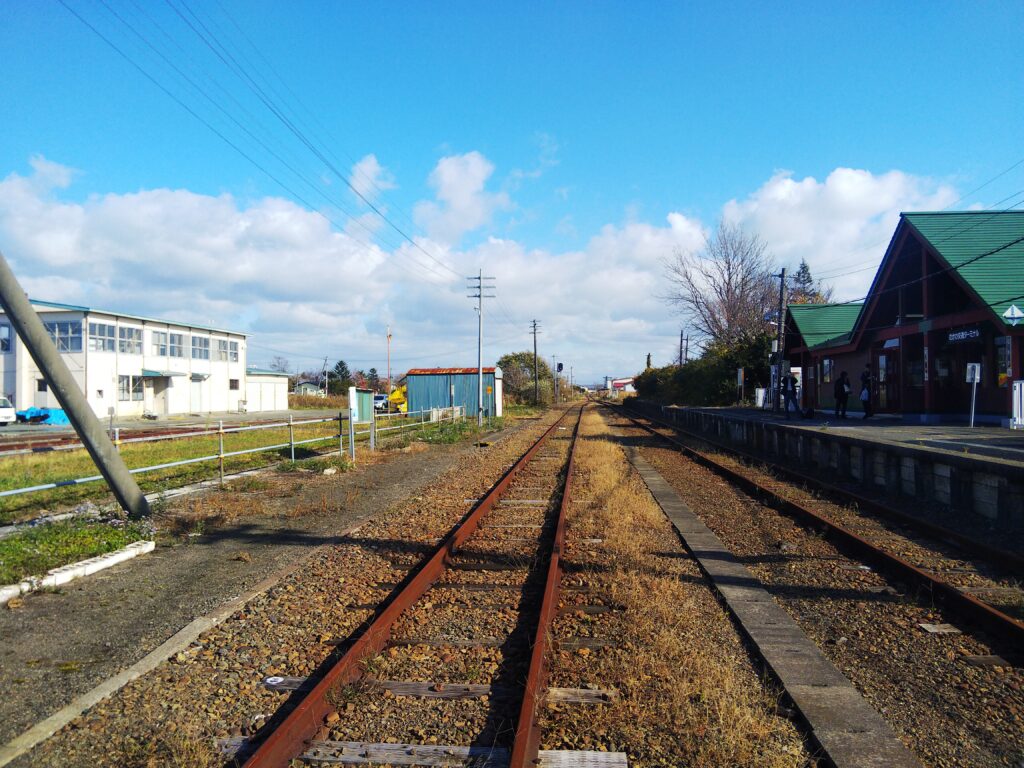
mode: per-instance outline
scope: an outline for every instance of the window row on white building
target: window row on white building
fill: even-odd
[[[246,369],[246,334],[50,302],[32,301],[50,336],[97,415],[139,416],[245,410],[283,410],[287,408],[287,376]],[[29,407],[60,407],[32,359],[4,316],[0,311],[0,391],[22,409]]]

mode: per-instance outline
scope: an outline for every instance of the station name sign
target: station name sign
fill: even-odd
[[[949,343],[957,343],[971,341],[981,338],[981,331],[980,327],[976,326],[970,328],[962,329],[949,332],[947,339]]]

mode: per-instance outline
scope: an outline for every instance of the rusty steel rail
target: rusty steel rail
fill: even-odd
[[[835,543],[860,558],[869,561],[910,582],[923,587],[953,611],[975,623],[1014,648],[1024,647],[1024,623],[1019,621],[896,555],[889,553],[852,531],[803,505],[786,498],[756,481],[642,422],[622,409],[622,415],[641,428],[678,448],[687,457],[706,467],[752,496],[766,503],[775,509],[823,531]]]
[[[1006,570],[1013,576],[1019,578],[1024,577],[1024,556],[986,544],[966,535],[905,512],[872,498],[867,497],[736,447],[721,442],[687,429],[678,424],[643,413],[638,413],[641,417],[653,423],[683,434],[748,461],[767,465],[784,478],[800,483],[833,497],[855,504],[860,508],[898,523],[912,526],[939,540],[981,557]]]
[[[562,573],[562,558],[565,541],[566,519],[572,500],[572,485],[578,434],[582,419],[583,406],[574,429],[549,565],[522,703],[510,760],[509,768],[531,768],[538,762],[540,741],[540,730],[537,714],[542,701],[546,683],[546,659],[552,625],[558,611],[558,604]]]
[[[342,656],[336,660],[291,712],[276,727],[245,762],[243,768],[283,768],[302,753],[305,747],[324,727],[324,717],[335,708],[328,701],[328,694],[338,686],[353,682],[362,676],[361,660],[383,649],[389,641],[393,626],[403,613],[420,599],[443,574],[458,549],[477,529],[482,518],[491,511],[513,480],[530,461],[570,412],[566,411],[517,461],[487,493],[419,568],[398,594],[394,595],[372,622]]]

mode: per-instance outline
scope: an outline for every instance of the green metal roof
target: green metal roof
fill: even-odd
[[[255,367],[248,367],[246,373],[254,375],[265,375],[282,376],[287,377],[291,375],[288,373],[270,369]]]
[[[968,211],[964,212],[925,212],[903,213],[902,218],[943,258],[999,317],[1014,303],[1024,309],[1024,211]]]
[[[787,309],[808,348],[822,345],[847,342],[863,306],[863,302],[848,302],[835,304],[789,304]]]

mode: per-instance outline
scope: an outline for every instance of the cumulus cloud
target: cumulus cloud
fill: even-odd
[[[0,182],[0,243],[27,291],[36,297],[250,331],[250,362],[262,363],[279,354],[306,368],[325,357],[346,359],[354,368],[384,367],[386,325],[393,330],[392,360],[396,373],[414,365],[475,365],[476,316],[463,284],[408,242],[391,251],[368,243],[368,233],[355,226],[339,233],[321,216],[276,196],[243,203],[231,195],[209,196],[183,190],[155,189],[70,199],[78,173],[42,157],[33,159],[28,175],[11,174]],[[585,381],[639,371],[649,351],[660,364],[674,358],[680,322],[657,297],[664,291],[662,261],[676,251],[699,252],[711,223],[671,211],[659,222],[646,222],[632,216],[600,228],[579,249],[566,251],[531,248],[519,240],[491,237],[467,249],[457,246],[461,235],[487,225],[497,212],[513,207],[509,196],[486,191],[495,168],[483,155],[475,152],[441,158],[428,180],[437,197],[415,207],[424,234],[416,244],[464,276],[482,267],[496,278],[497,298],[486,303],[485,354],[491,361],[506,352],[531,347],[528,321],[541,320],[541,354],[557,353]],[[952,188],[896,171],[880,174],[838,168],[823,181],[778,172],[748,197],[725,204],[721,215],[760,233],[780,260],[795,265],[803,255],[816,273],[853,261],[879,261],[900,210],[943,207],[956,198]]]
[[[958,199],[954,187],[930,179],[895,170],[880,174],[849,168],[836,168],[821,182],[811,176],[796,180],[791,171],[779,171],[744,200],[730,200],[723,208],[723,218],[761,236],[781,264],[795,267],[804,258],[815,275],[833,276],[838,297],[855,298],[866,292],[902,211],[942,209]]]
[[[427,182],[435,191],[436,201],[422,201],[415,206],[414,215],[417,225],[424,229],[431,238],[444,243],[456,244],[465,233],[475,230],[489,223],[496,212],[509,209],[512,205],[508,194],[503,192],[491,193],[484,188],[495,167],[479,152],[473,151],[465,154],[447,156],[438,161]]]
[[[392,173],[380,164],[375,154],[368,154],[353,165],[349,181],[356,193],[367,200],[374,201],[383,192],[396,188],[395,178]]]
[[[10,175],[0,183],[0,229],[7,254],[34,295],[106,306],[129,312],[220,324],[236,323],[253,304],[280,302],[299,304],[334,301],[341,286],[354,287],[358,297],[382,298],[386,285],[374,275],[389,256],[379,248],[333,230],[323,217],[280,198],[265,198],[244,206],[228,194],[214,197],[181,190],[155,189],[131,194],[90,196],[83,202],[68,202],[55,194],[70,178],[55,163],[38,161],[30,176]],[[337,302],[336,315],[364,310],[365,301]],[[287,325],[301,326],[298,316]]]

